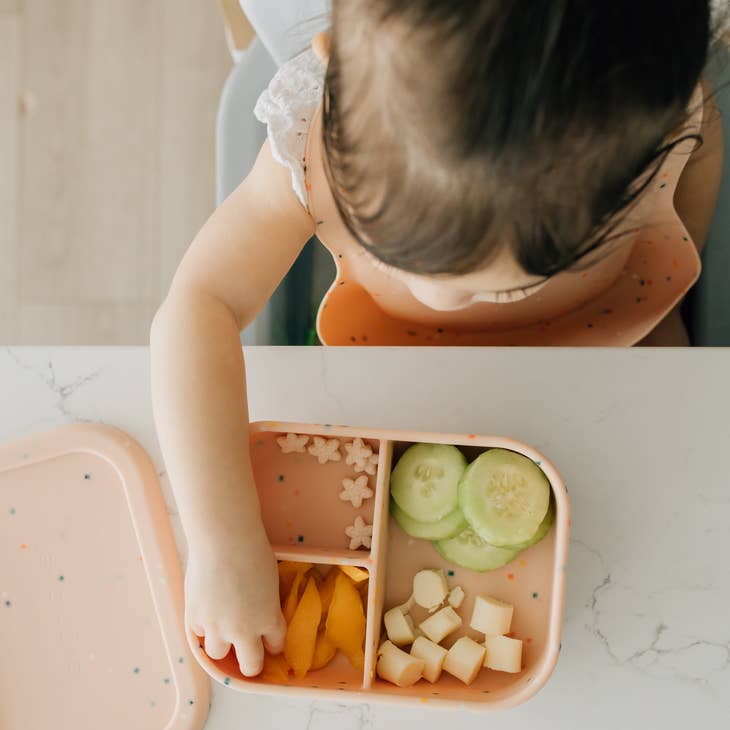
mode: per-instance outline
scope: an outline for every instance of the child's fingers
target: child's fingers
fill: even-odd
[[[277,654],[283,651],[287,627],[283,617],[280,611],[278,611],[276,622],[271,628],[264,632],[262,637],[266,650],[272,654]]]
[[[241,673],[245,676],[256,676],[263,670],[264,650],[261,640],[258,636],[246,636],[238,635],[233,641],[237,656]]]
[[[201,624],[194,623],[188,622],[191,630],[199,637],[204,636],[205,632]]]
[[[230,643],[224,640],[218,634],[209,632],[205,636],[205,650],[208,656],[216,660],[225,658],[230,650]]]

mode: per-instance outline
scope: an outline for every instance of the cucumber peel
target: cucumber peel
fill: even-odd
[[[437,522],[422,522],[415,520],[406,514],[391,498],[390,511],[398,525],[409,535],[415,538],[429,540],[441,540],[456,536],[468,526],[465,518],[458,508]]]
[[[479,572],[484,572],[502,567],[513,560],[520,553],[518,549],[493,546],[485,541],[471,528],[468,528],[453,538],[432,542],[435,548],[443,558],[454,564]]]

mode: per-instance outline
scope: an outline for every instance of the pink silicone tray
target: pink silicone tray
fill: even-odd
[[[0,726],[5,730],[54,730],[58,728],[99,730],[197,730],[203,726],[209,709],[210,683],[191,656],[184,638],[182,572],[155,468],[141,447],[123,432],[104,426],[75,425],[0,445],[0,556]]]
[[[345,564],[361,566],[370,572],[364,672],[357,672],[340,653],[326,668],[279,686],[260,679],[241,676],[233,652],[218,662],[206,656],[201,639],[188,629],[188,638],[195,657],[214,679],[240,691],[327,697],[341,701],[344,695],[360,701],[390,701],[402,704],[428,702],[469,705],[485,709],[505,708],[524,702],[544,685],[556,664],[560,643],[569,524],[569,507],[566,489],[555,467],[540,452],[512,439],[488,436],[421,433],[364,429],[341,426],[264,422],[251,425],[251,454],[265,525],[276,556],[281,559],[316,563],[326,572],[329,566]],[[534,460],[547,476],[555,496],[557,520],[547,537],[501,569],[481,574],[444,562],[429,542],[409,538],[388,515],[390,468],[409,445],[416,442],[451,443],[461,448],[469,460],[487,448],[498,447],[519,452]],[[443,567],[450,585],[461,585],[467,596],[459,611],[468,627],[475,596],[484,593],[514,604],[513,634],[524,641],[523,671],[518,675],[483,670],[475,682],[468,687],[446,673],[434,686],[423,680],[404,690],[375,677],[376,652],[381,636],[383,610],[406,601],[411,592],[413,576],[419,569]],[[339,499],[343,477],[356,477],[352,466],[346,466],[344,444],[359,436],[380,453],[376,473],[369,481],[375,495],[358,509]],[[321,465],[308,452],[283,454],[275,439],[289,433],[340,439],[341,461]],[[359,515],[374,528],[371,550],[349,550],[344,530]],[[484,638],[467,628],[448,637],[452,642],[464,634]],[[413,610],[417,623],[423,617]]]

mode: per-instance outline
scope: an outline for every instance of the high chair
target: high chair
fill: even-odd
[[[229,46],[235,64],[224,86],[218,111],[216,153],[216,197],[219,204],[234,190],[250,170],[265,139],[267,129],[253,116],[253,108],[260,93],[265,89],[279,65],[307,47],[313,35],[327,27],[329,3],[324,0],[277,0],[271,1],[221,0]],[[242,343],[252,345],[274,345],[315,344],[314,324],[318,305],[336,273],[330,254],[313,238],[306,246],[291,269],[257,318],[242,334]],[[250,42],[252,27],[257,36]]]

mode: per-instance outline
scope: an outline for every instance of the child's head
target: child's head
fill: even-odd
[[[507,246],[523,271],[544,277],[572,265],[609,236],[620,214],[641,191],[681,135],[689,101],[705,64],[711,31],[708,0],[529,0],[334,0],[332,34],[324,103],[324,143],[332,192],[345,222],[357,239],[382,262],[413,273],[458,275],[479,270]]]

